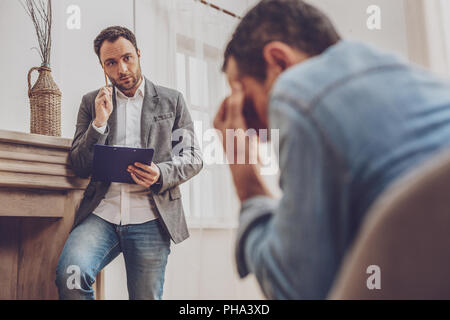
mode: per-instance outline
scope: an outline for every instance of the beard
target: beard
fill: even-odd
[[[119,79],[110,79],[113,85],[118,89],[123,92],[129,91],[130,90],[136,87],[141,79],[142,78],[141,67],[139,66],[136,72],[129,72],[131,73],[121,75]],[[123,78],[128,78],[127,82],[122,82],[121,79],[125,79]]]

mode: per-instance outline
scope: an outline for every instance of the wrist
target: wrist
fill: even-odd
[[[108,122],[104,121],[103,122],[97,119],[95,119],[93,123],[94,123],[94,125],[98,128],[100,128],[106,125],[107,123]]]
[[[162,177],[161,172],[158,166],[155,165],[159,173],[158,175],[158,179],[156,180],[155,184],[162,184]]]
[[[258,195],[273,197],[262,177],[260,173],[260,166],[257,164],[230,164],[230,169],[237,193],[239,198],[241,202]]]

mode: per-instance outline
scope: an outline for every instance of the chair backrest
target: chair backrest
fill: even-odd
[[[345,258],[328,297],[330,299],[450,299],[450,152],[444,152],[394,184],[383,194],[370,210],[351,248]],[[375,288],[378,282],[380,289]]]

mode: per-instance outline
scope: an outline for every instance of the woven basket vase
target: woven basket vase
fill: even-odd
[[[30,123],[30,133],[52,136],[61,136],[61,92],[51,76],[51,69],[45,66],[33,67],[28,74],[28,93],[30,101],[31,112]],[[39,77],[31,89],[31,73],[36,70],[39,71]]]

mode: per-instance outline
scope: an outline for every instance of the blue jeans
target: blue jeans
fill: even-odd
[[[170,251],[170,237],[161,225],[158,219],[141,224],[129,225],[116,225],[108,222],[94,214],[90,214],[87,218],[70,233],[59,259],[56,274],[56,282],[60,299],[94,299],[94,293],[92,285],[95,281],[97,273],[123,252],[126,267],[128,294],[130,299],[161,299],[163,291],[165,269]]]

